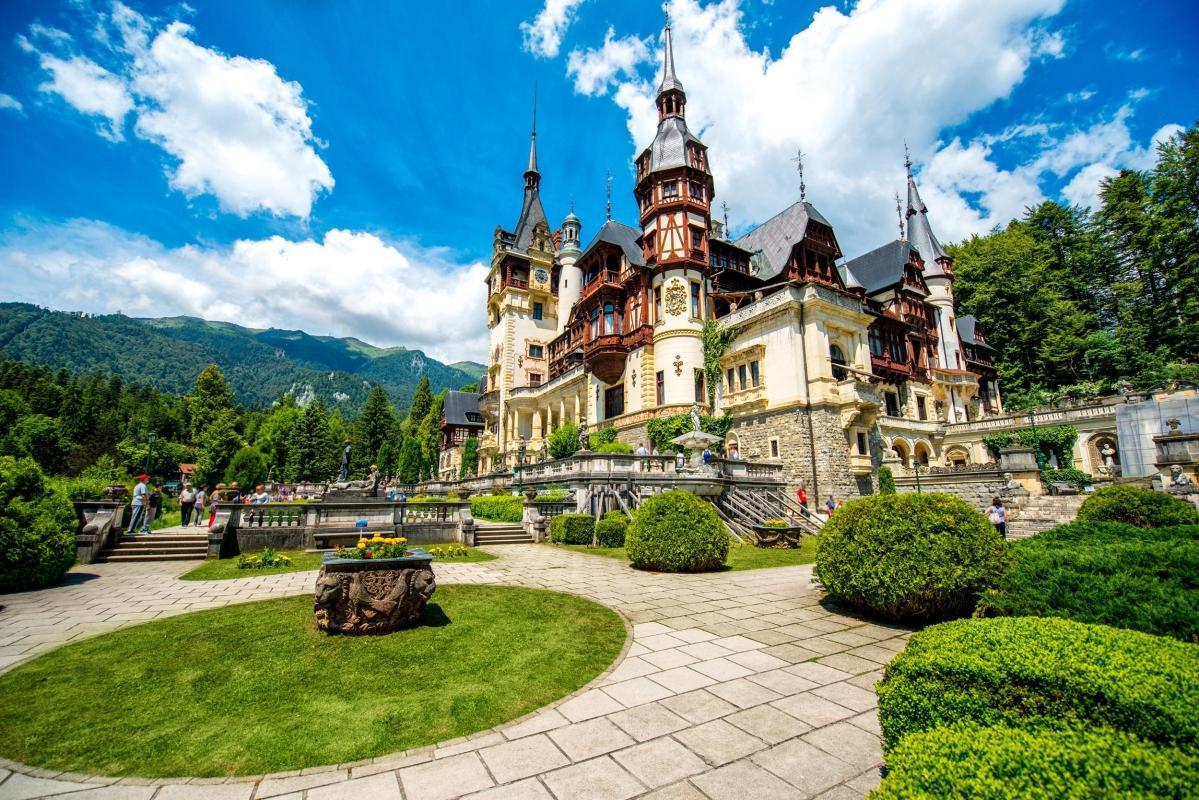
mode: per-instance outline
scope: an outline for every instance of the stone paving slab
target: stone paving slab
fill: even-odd
[[[633,638],[619,664],[575,695],[497,729],[411,751],[346,765],[228,781],[159,781],[144,785],[42,771],[3,761],[0,771],[0,800],[25,800],[38,797],[251,800],[262,798],[397,800],[598,800],[643,797],[665,800],[721,800],[725,798],[861,798],[877,784],[882,756],[874,687],[886,662],[906,645],[907,629],[871,623],[825,605],[808,566],[698,575],[640,573],[624,563],[541,545],[490,547],[501,558],[490,563],[437,565],[439,583],[514,584],[573,593],[613,607],[629,621]],[[0,672],[68,641],[192,610],[309,593],[316,575],[312,572],[219,581],[180,581],[177,577],[201,562],[105,563],[74,568],[62,585],[40,591],[5,596],[0,619]]]

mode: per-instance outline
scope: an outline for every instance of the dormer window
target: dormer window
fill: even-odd
[[[679,186],[677,181],[670,181],[662,184],[662,194],[663,198],[677,198],[679,195]]]

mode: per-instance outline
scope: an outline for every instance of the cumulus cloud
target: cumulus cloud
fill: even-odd
[[[576,49],[569,54],[566,73],[574,78],[574,88],[576,92],[588,96],[605,95],[618,76],[635,79],[637,66],[649,59],[649,49],[643,40],[634,36],[616,38],[614,29],[609,27],[603,44],[600,48]]]
[[[483,308],[487,267],[480,263],[461,264],[448,250],[422,247],[410,241],[388,242],[373,233],[335,229],[318,238],[295,240],[274,236],[259,240],[239,240],[227,246],[186,246],[174,248],[95,220],[74,220],[66,222],[20,222],[0,236],[0,264],[12,299],[65,309],[144,316],[191,315],[261,328],[276,327],[341,336],[354,336],[378,345],[416,347],[441,360],[483,359],[487,350],[486,330],[477,314],[451,313],[446,310]]]
[[[563,36],[573,21],[577,7],[582,4],[583,0],[545,0],[544,6],[531,22],[527,21],[521,23],[520,28],[523,34],[523,45],[525,50],[538,56],[550,58],[556,57],[559,53]]]
[[[895,234],[894,193],[904,191],[903,147],[906,140],[918,165],[921,192],[940,238],[951,242],[1005,223],[1045,197],[1042,186],[1050,177],[1068,180],[1095,163],[1134,167],[1146,151],[1130,140],[1127,109],[1078,129],[1039,117],[1018,122],[999,133],[982,133],[966,139],[951,133],[972,115],[1010,96],[1036,62],[1064,57],[1071,47],[1066,34],[1051,27],[1065,0],[1021,0],[984,4],[969,0],[917,3],[906,0],[862,0],[846,10],[825,6],[776,53],[747,44],[741,0],[669,0],[676,68],[688,95],[688,124],[709,145],[717,192],[728,203],[734,231],[762,221],[798,198],[798,182],[791,160],[800,147],[805,153],[807,196],[835,225],[843,251],[851,257],[878,245]],[[625,114],[635,153],[650,143],[658,124],[654,96],[661,74],[661,44],[649,56],[657,71],[652,77],[631,58],[618,63],[602,54],[620,40],[619,31],[609,31],[601,48],[572,53],[566,68],[580,94],[610,94]],[[1100,171],[1092,167],[1066,197],[1082,197]]]
[[[23,104],[18,100],[10,95],[4,93],[0,93],[0,110],[8,110],[20,114],[24,114]]]
[[[176,20],[157,30],[149,20],[117,1],[109,14],[100,14],[93,34],[111,62],[106,68],[80,51],[90,43],[79,42],[63,32],[32,25],[29,37],[19,39],[22,47],[36,56],[51,80],[40,88],[58,95],[79,111],[106,119],[100,133],[113,141],[122,140],[125,116],[135,114],[134,134],[159,146],[170,156],[166,173],[171,186],[189,196],[212,195],[223,210],[243,217],[260,210],[276,216],[309,217],[316,198],[335,184],[330,170],[320,156],[302,86],[279,76],[274,65],[265,60],[226,55],[192,41],[193,28]]]

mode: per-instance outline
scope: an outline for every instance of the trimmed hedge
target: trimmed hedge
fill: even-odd
[[[885,749],[889,750],[910,734],[961,721],[1035,729],[1076,725],[1112,728],[1196,754],[1199,745],[1199,649],[1194,645],[1138,632],[1051,618],[1016,617],[982,620],[960,620],[930,627],[912,636],[905,650],[891,661],[877,689]]]
[[[1100,489],[1083,501],[1077,515],[1078,520],[1120,522],[1143,527],[1158,527],[1199,524],[1199,510],[1187,502],[1164,493],[1132,486],[1117,485]]]
[[[589,514],[562,514],[552,518],[550,526],[550,535],[551,541],[558,543],[582,545],[592,545],[596,527],[596,520]]]
[[[1124,628],[1199,643],[1199,526],[1168,528],[1143,528],[1117,523],[1075,522],[1010,545],[1015,564],[996,588],[983,593],[975,612],[976,616],[1054,616]]]
[[[606,513],[595,525],[595,537],[598,547],[611,548],[623,547],[625,543],[628,524],[628,519],[622,512],[615,511]]]
[[[500,495],[496,496],[474,496],[470,497],[471,513],[473,517],[490,521],[519,523],[523,521],[524,498],[510,495]]]
[[[839,601],[889,620],[925,621],[970,614],[980,593],[999,581],[1008,561],[1001,537],[981,513],[962,500],[946,494],[899,494],[871,496],[844,504],[824,526],[818,539],[815,573],[830,595]]]
[[[30,458],[0,457],[0,592],[21,591],[39,588],[59,580],[75,561],[76,553],[75,537],[77,517],[71,502],[65,495],[51,488],[38,465]]]
[[[666,572],[695,572],[715,570],[723,564],[728,554],[731,539],[712,506],[686,490],[671,490],[650,496],[636,509],[627,531],[625,544],[630,560],[635,567]]]
[[[969,798],[977,800],[1085,800],[1093,798],[1188,798],[1199,783],[1199,758],[1173,748],[1154,745],[1124,733],[1102,729],[1087,730],[1079,728],[1060,731],[1033,731],[1000,726],[989,728],[960,725],[907,736],[887,757],[887,776],[867,800],[942,800],[946,798]]]

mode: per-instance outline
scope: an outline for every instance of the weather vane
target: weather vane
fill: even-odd
[[[606,217],[609,222],[612,218],[611,199],[612,175],[610,170],[608,170],[606,176]]]
[[[806,186],[804,180],[804,171],[803,154],[802,149],[797,149],[797,155],[791,160],[796,163],[800,181],[799,185],[800,191],[800,197],[801,201],[806,201]]]
[[[908,178],[911,178],[912,173],[911,172],[912,162],[910,157],[910,153],[908,145],[905,138],[904,145],[904,152],[905,154],[904,163]]]
[[[728,207],[727,202],[722,201],[723,222],[724,230],[724,234],[726,238],[729,237],[728,214]]]
[[[905,236],[904,218],[899,194],[896,191],[895,196],[895,209],[898,217],[899,237],[899,241],[906,241]]]

